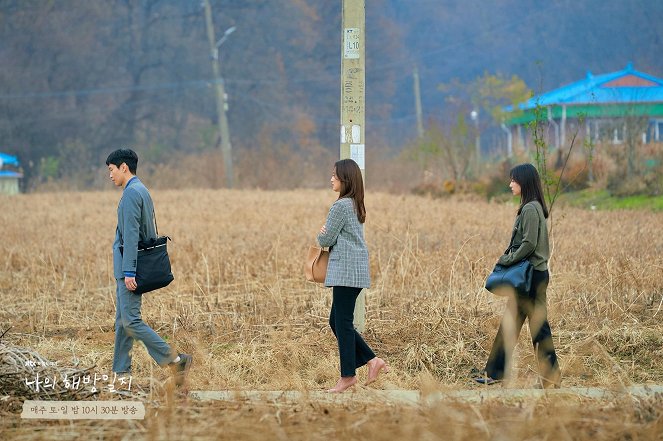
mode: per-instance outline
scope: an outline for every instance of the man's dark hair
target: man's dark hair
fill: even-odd
[[[136,173],[138,162],[138,155],[133,150],[129,149],[117,149],[111,153],[106,160],[106,165],[112,164],[119,168],[122,163],[125,163],[128,167],[130,172],[135,175]]]

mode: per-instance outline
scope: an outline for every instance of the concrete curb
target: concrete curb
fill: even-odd
[[[190,391],[190,397],[202,401],[240,401],[278,403],[314,402],[331,403],[362,402],[372,402],[379,401],[385,403],[404,405],[428,405],[443,401],[461,401],[474,403],[489,400],[533,399],[547,397],[586,398],[600,400],[612,400],[628,396],[636,398],[643,398],[663,393],[663,385],[640,385],[610,389],[600,388],[568,388],[541,390],[537,389],[507,389],[492,385],[473,390],[462,390],[438,392],[422,395],[420,391],[414,390],[381,390],[356,387],[354,391],[350,391],[342,394],[331,394],[324,391],[229,391]]]

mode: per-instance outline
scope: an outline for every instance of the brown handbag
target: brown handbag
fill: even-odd
[[[304,271],[307,280],[319,283],[324,283],[326,276],[327,268],[329,257],[329,251],[317,246],[310,246],[308,252],[305,264]]]

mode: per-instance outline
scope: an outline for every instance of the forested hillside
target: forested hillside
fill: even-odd
[[[203,8],[200,1],[158,0],[0,0],[0,151],[20,156],[28,182],[47,176],[55,178],[99,166],[109,150],[123,145],[140,148],[146,158],[156,163],[192,154],[202,154],[218,149],[213,81]],[[588,69],[598,73],[621,69],[631,60],[637,69],[663,77],[663,59],[659,55],[663,33],[663,2],[656,0],[598,0],[530,2],[519,0],[367,0],[367,145],[396,151],[415,134],[415,115],[411,72],[418,65],[421,78],[424,119],[444,122],[449,116],[439,85],[457,79],[466,83],[486,73],[522,77],[531,90],[549,89],[581,78]],[[228,115],[234,155],[257,149],[282,148],[285,154],[307,156],[338,149],[341,0],[211,0],[217,37],[233,25],[236,29],[219,48],[221,70],[228,96]]]

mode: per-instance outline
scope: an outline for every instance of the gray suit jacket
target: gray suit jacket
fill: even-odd
[[[363,225],[358,220],[352,199],[348,198],[341,198],[334,203],[330,209],[326,224],[326,234],[318,234],[318,242],[323,247],[330,247],[329,260],[325,282],[326,287],[339,286],[365,288],[370,288],[369,260],[368,251],[365,241]]]
[[[124,189],[117,210],[118,219],[115,240],[113,246],[113,256],[114,276],[117,280],[124,278],[124,272],[136,272],[138,241],[146,242],[157,237],[154,216],[154,205],[148,190],[138,178],[133,178]],[[123,245],[123,255],[119,250]]]

